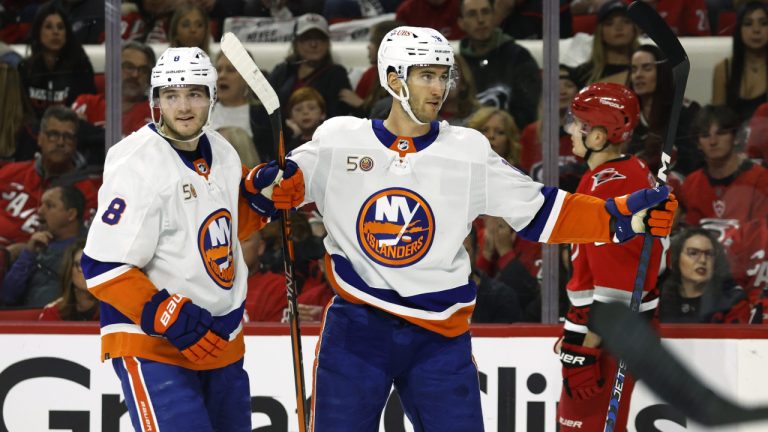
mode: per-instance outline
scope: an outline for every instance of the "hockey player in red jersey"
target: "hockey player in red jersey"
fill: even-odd
[[[474,219],[481,214],[503,218],[521,237],[542,243],[625,242],[641,231],[663,236],[669,232],[676,202],[666,187],[640,190],[630,195],[606,200],[582,194],[572,194],[533,181],[496,154],[485,137],[478,131],[437,121],[438,114],[455,79],[453,46],[438,32],[430,28],[398,27],[385,35],[378,52],[379,82],[394,98],[388,118],[384,121],[344,117],[331,118],[318,128],[312,139],[287,155],[300,167],[305,184],[305,202],[315,202],[326,226],[326,274],[336,294],[326,310],[315,361],[310,429],[319,432],[377,432],[382,411],[394,384],[415,431],[476,432],[484,431],[477,366],[473,362],[469,326],[478,288],[470,277],[471,263],[463,244]],[[643,214],[641,208],[655,207]]]
[[[618,302],[629,304],[643,243],[642,238],[635,238],[620,245],[601,243],[573,244],[572,249],[573,275],[566,288],[571,306],[566,317],[563,339],[559,351],[562,364],[563,386],[557,412],[561,431],[602,431],[611,394],[611,382],[616,373],[617,361],[601,349],[599,337],[589,330],[589,315],[591,306],[598,302]],[[624,86],[612,83],[595,83],[582,90],[574,99],[571,105],[573,121],[569,126],[574,154],[587,162],[589,169],[583,176],[576,192],[605,199],[653,186],[655,179],[644,162],[634,156],[621,154],[621,146],[631,135],[639,120],[639,103],[636,95]],[[658,304],[658,292],[655,288],[660,262],[662,248],[659,240],[654,240],[640,312],[653,316]],[[626,377],[616,428],[617,432],[625,430],[634,379]]]

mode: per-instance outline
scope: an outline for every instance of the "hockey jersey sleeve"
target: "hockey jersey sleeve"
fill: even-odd
[[[503,217],[508,224],[523,237],[529,240],[546,243],[611,242],[610,227],[610,216],[604,206],[605,202],[601,199],[581,194],[572,194],[557,188],[545,186],[530,179],[493,152],[490,151],[485,169],[485,179],[479,179],[484,185],[484,202],[481,206],[481,214]]]
[[[162,223],[160,195],[128,164],[105,170],[104,182],[99,192],[99,207],[89,231],[83,254],[82,265],[88,288],[94,296],[118,309],[122,313],[137,323],[144,304],[158,290],[141,270],[152,258],[157,246]]]

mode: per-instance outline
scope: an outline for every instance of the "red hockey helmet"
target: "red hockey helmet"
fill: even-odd
[[[574,116],[591,128],[601,126],[607,130],[607,140],[612,143],[619,143],[625,141],[630,137],[633,130],[639,122],[640,110],[638,99],[634,92],[622,85],[614,83],[598,82],[586,87],[576,95],[571,104],[571,111]]]

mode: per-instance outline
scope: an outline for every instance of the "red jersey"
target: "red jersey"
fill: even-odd
[[[101,175],[89,174],[85,170],[78,169],[69,174],[53,178],[44,179],[41,174],[40,162],[36,161],[12,162],[0,168],[0,245],[5,245],[21,242],[25,242],[36,229],[39,223],[37,212],[40,205],[43,192],[51,186],[63,184],[71,184],[78,188],[84,195],[86,199],[86,209],[83,216],[88,219],[97,208],[97,193],[102,181]]]
[[[396,14],[396,20],[404,22],[407,26],[427,27],[435,29],[444,35],[447,39],[452,40],[462,39],[465,35],[458,24],[459,10],[459,0],[446,0],[441,6],[435,6],[431,5],[425,0],[405,0],[397,7]]]
[[[755,305],[762,299],[764,291],[768,288],[768,218],[758,218],[744,224],[702,224],[708,229],[714,229],[720,233],[720,241],[728,251],[727,256],[731,265],[731,271],[735,280],[745,291],[751,304]]]
[[[768,170],[749,161],[745,160],[734,174],[724,179],[713,179],[708,176],[704,168],[692,172],[685,180],[682,186],[680,200],[686,212],[685,221],[690,225],[698,225],[701,218],[736,219],[742,226],[754,218],[765,218],[768,213]]]
[[[572,244],[573,274],[566,287],[568,296],[572,306],[579,308],[590,306],[595,301],[605,302],[616,301],[629,305],[641,252],[643,240],[642,236],[638,236],[622,244]],[[644,162],[634,156],[622,156],[621,158],[606,162],[584,174],[576,192],[606,199],[631,193],[655,185],[655,179]],[[662,248],[660,240],[654,239],[644,290],[647,293],[655,288],[661,260]],[[645,295],[640,308],[641,312],[655,309],[658,303],[658,295]],[[566,329],[582,333],[586,332],[586,328],[575,328],[566,321]]]
[[[287,322],[287,300],[285,288],[285,275],[271,272],[258,272],[248,278],[248,291],[245,302],[245,308],[251,322]],[[306,279],[297,298],[297,303],[321,306],[326,306],[334,294],[330,287],[323,279],[322,274],[315,277]]]
[[[71,107],[76,113],[85,115],[87,121],[95,126],[104,127],[105,123],[106,109],[105,94],[85,94],[79,96],[74,102]],[[122,114],[122,134],[124,137],[146,125],[148,123],[152,122],[150,109],[147,101],[136,102],[127,112]]]
[[[539,130],[541,123],[540,119],[526,126],[522,131],[520,140],[521,146],[520,167],[527,172],[530,173],[534,164],[542,160],[541,140],[539,134]],[[567,161],[576,160],[572,153],[572,142],[569,134],[565,133],[561,127],[559,138],[559,156],[566,157]]]
[[[704,0],[658,0],[656,7],[659,14],[678,36],[707,36],[711,35],[711,30],[709,24],[708,11]]]

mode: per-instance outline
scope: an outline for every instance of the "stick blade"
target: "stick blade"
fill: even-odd
[[[642,380],[659,397],[679,410],[688,417],[698,423],[709,426],[723,425],[762,420],[768,420],[768,407],[746,408],[716,393],[697,378],[670,352],[661,343],[649,324],[640,316],[631,312],[627,307],[617,303],[596,304],[591,311],[592,326],[597,334],[601,335],[604,347],[615,356],[627,362],[629,371],[638,379]]]
[[[627,10],[629,17],[659,46],[670,61],[673,67],[684,60],[687,60],[687,55],[678,38],[654,8],[644,1],[638,0],[630,4]]]
[[[277,95],[266,78],[252,59],[245,48],[237,37],[233,33],[228,32],[221,38],[220,48],[256,95],[264,106],[268,114],[271,114],[281,106]]]

